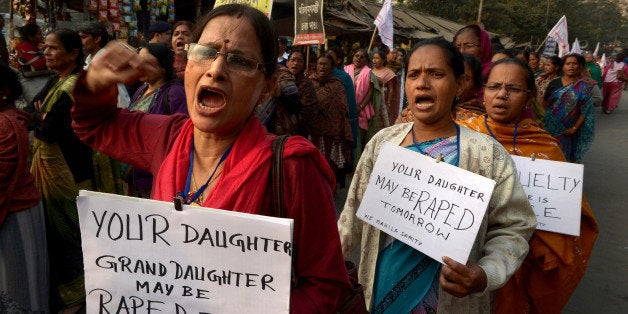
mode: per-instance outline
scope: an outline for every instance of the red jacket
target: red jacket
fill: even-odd
[[[299,283],[291,292],[291,313],[329,313],[334,311],[340,295],[350,288],[341,251],[332,192],[334,177],[324,158],[310,142],[300,137],[292,137],[286,144],[284,154],[284,202],[289,218],[294,219],[294,239],[296,254],[293,264],[295,275]],[[187,177],[193,126],[188,117],[180,114],[170,115],[154,115],[117,109],[114,89],[106,95],[87,94],[83,75],[74,91],[75,103],[72,113],[74,130],[81,140],[112,157],[153,173],[156,179],[152,195],[153,199],[171,201],[178,191],[183,190]],[[271,153],[270,144],[273,138],[256,118],[251,118],[235,142],[231,152],[225,161],[223,173],[204,202],[203,206],[249,213],[266,215],[270,213],[270,194],[267,186]]]
[[[12,108],[4,110],[0,110],[0,228],[7,214],[11,212],[15,212],[31,208],[38,204],[41,199],[40,193],[35,187],[34,182],[34,178],[29,170],[30,166],[27,161],[30,145],[26,123],[30,119],[30,115],[25,112]]]

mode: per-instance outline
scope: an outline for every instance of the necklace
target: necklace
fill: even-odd
[[[414,147],[418,150],[418,152],[422,154],[436,159],[440,161],[444,159],[444,155],[440,154],[436,157],[433,156],[427,152],[421,149],[418,142],[416,140],[414,133],[414,124],[411,131],[413,143]],[[460,152],[460,128],[458,124],[455,124],[456,128],[456,152]],[[458,166],[459,160],[459,155],[455,162],[455,166]],[[435,144],[434,146],[430,147],[435,151],[437,147]]]
[[[516,150],[516,139],[518,131],[518,125],[519,121],[517,121],[514,128],[514,132],[512,144],[512,150],[515,155],[519,155],[518,154]],[[488,116],[486,114],[484,120],[485,127],[486,127],[488,131],[490,136],[496,140],[497,140],[497,138],[492,131],[487,121]]]
[[[190,204],[198,199],[197,204],[203,202],[199,199],[207,187],[212,182],[217,171],[220,166],[228,156],[233,146],[233,145],[228,148],[223,154],[220,159],[213,171],[205,183],[195,192],[191,193],[190,190],[191,181],[194,179],[193,172],[194,148],[194,140],[192,139],[190,154],[190,163],[187,176],[186,183],[184,190],[178,193],[182,198],[185,204]],[[197,185],[194,183],[195,187]]]

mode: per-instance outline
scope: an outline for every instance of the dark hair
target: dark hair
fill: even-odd
[[[329,54],[325,53],[318,56],[316,60],[323,58],[328,58],[326,59],[330,60],[332,68],[334,67],[334,60],[333,56],[332,56]]]
[[[185,20],[181,20],[177,22],[173,25],[172,31],[174,32],[174,31],[177,27],[181,25],[185,25],[189,27],[191,31],[194,27],[194,23],[193,23],[190,21]]]
[[[18,78],[17,74],[8,66],[0,63],[0,87],[8,87],[10,93],[6,96],[5,103],[13,107],[15,106],[15,100],[22,95],[23,90]]]
[[[539,53],[538,53],[534,51],[530,52],[529,53],[529,57],[535,56],[537,59],[540,59]]]
[[[79,68],[82,69],[84,62],[85,57],[83,52],[81,39],[79,35],[76,31],[64,28],[60,28],[52,31],[47,35],[54,34],[61,43],[65,50],[69,53],[76,49],[78,52],[76,60],[76,63]]]
[[[547,58],[546,60],[550,62],[554,65],[558,67],[558,70],[559,72],[562,67],[562,59],[559,57],[555,55]]]
[[[100,37],[99,45],[102,49],[109,41],[109,36],[106,27],[99,22],[89,21],[84,23],[77,28],[77,32],[91,35],[95,37]]]
[[[359,52],[362,52],[364,55],[366,59],[366,63],[367,65],[371,63],[370,57],[366,50],[367,49],[357,49],[353,52],[352,57]]]
[[[383,51],[377,51],[373,53],[373,58],[375,54],[378,54],[381,60],[382,59],[383,61],[383,66],[386,66],[387,64],[387,58]]]
[[[427,39],[420,42],[413,46],[405,57],[404,60],[404,68],[406,73],[408,73],[409,59],[417,49],[424,46],[433,45],[438,47],[442,50],[449,65],[452,69],[456,78],[460,78],[464,73],[464,58],[460,51],[450,42],[445,40],[441,38],[433,38],[431,39]]]
[[[515,57],[519,55],[523,55],[523,58],[524,56],[526,62],[529,62],[529,60],[530,55],[529,51],[525,50],[517,50],[515,53]]]
[[[22,39],[30,42],[31,37],[34,37],[42,29],[36,24],[27,24],[23,26],[18,28],[18,31]]]
[[[333,51],[336,55],[337,58],[341,60],[340,64],[337,65],[338,68],[342,67],[344,63],[345,54],[341,47],[339,46],[332,46],[327,50],[329,51]],[[335,63],[334,66],[335,67],[336,67]]]
[[[242,16],[248,19],[252,27],[255,31],[255,35],[260,43],[260,49],[263,59],[265,77],[271,77],[275,73],[277,65],[277,57],[278,49],[277,36],[274,28],[268,17],[258,10],[247,5],[237,4],[226,4],[215,8],[206,14],[196,23],[192,38],[192,42],[197,43],[201,36],[206,24],[214,18],[223,15],[240,17]]]
[[[567,59],[571,57],[575,57],[579,65],[579,67],[582,71],[582,69],[585,65],[586,61],[584,57],[582,55],[575,53],[571,53],[562,57],[562,60],[561,69],[564,65]]]
[[[290,57],[296,53],[298,53],[302,55],[305,60],[306,56],[304,52],[299,49],[293,49],[290,53],[288,57],[288,61],[290,58]]]
[[[174,53],[170,47],[163,43],[149,43],[143,48],[146,48],[150,54],[156,58],[160,65],[165,71],[164,77],[166,81],[168,81],[175,78],[175,74],[173,66],[174,60]]]
[[[518,66],[524,70],[526,77],[525,79],[527,87],[531,92],[530,93],[535,95],[537,91],[537,87],[536,87],[534,74],[532,70],[528,64],[517,58],[505,58],[497,61],[492,65],[487,76],[487,78],[489,77],[495,67],[502,64],[513,64]]]
[[[479,58],[473,55],[464,53],[466,54],[463,54],[464,59],[464,63],[468,65],[470,68],[472,73],[473,85],[474,89],[480,89],[482,85],[483,81],[482,74],[482,68],[481,63]]]
[[[477,38],[479,40],[481,40],[481,35],[479,26],[475,24],[470,24],[458,30],[454,36],[452,42],[455,42],[456,38],[460,35],[464,33],[470,32],[474,34]]]
[[[512,51],[513,50],[506,49],[502,49],[494,52],[493,55],[494,56],[498,54],[503,54],[507,56],[507,58],[514,58],[515,56]]]

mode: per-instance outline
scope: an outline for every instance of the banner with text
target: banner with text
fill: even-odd
[[[580,230],[581,208],[583,185],[583,165],[579,164],[539,159],[533,160],[529,158],[518,156],[512,156],[518,170],[521,183],[535,212],[537,220],[537,229],[571,235],[579,236]]]
[[[295,37],[292,45],[303,45],[324,44],[325,40],[325,36],[323,20],[323,0],[294,0],[294,13]]]
[[[203,313],[289,313],[292,249],[292,220],[183,205],[183,211],[175,211],[173,203],[150,200],[86,191],[81,191],[77,200],[82,240],[87,306],[87,313]]]
[[[214,8],[222,5],[229,4],[235,4],[233,3],[244,4],[253,7],[262,12],[268,17],[270,18],[272,12],[273,0],[215,0]]]
[[[425,156],[385,141],[382,145],[362,201],[356,214],[359,218],[438,261],[442,263],[442,256],[447,256],[465,265],[469,255],[490,200],[495,185],[495,181],[443,162],[438,162],[430,157]]]

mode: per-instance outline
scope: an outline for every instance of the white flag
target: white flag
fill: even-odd
[[[607,61],[606,60],[606,56],[604,52],[598,64],[600,65],[601,69],[604,69],[606,65]]]
[[[387,45],[391,50],[393,47],[393,21],[392,0],[384,0],[382,8],[375,19],[374,23],[378,29],[379,35],[383,44]]]
[[[597,58],[597,57],[599,50],[599,42],[597,42],[596,47],[593,53],[593,57],[596,58]]]
[[[547,36],[553,37],[557,41],[559,48],[559,52],[558,56],[561,57],[569,53],[568,30],[566,17],[567,16],[563,15],[556,25],[551,29]]]
[[[576,37],[571,49],[571,53],[575,53],[580,54],[582,53],[580,47],[579,42],[577,38],[578,37]]]

